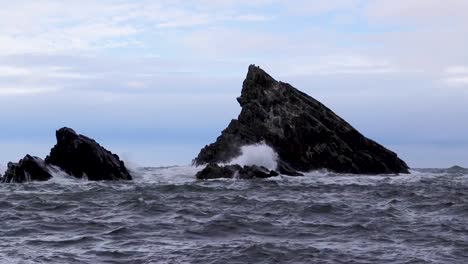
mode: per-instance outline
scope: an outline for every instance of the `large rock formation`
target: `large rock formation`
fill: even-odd
[[[281,164],[299,171],[307,171],[325,168],[332,171],[342,173],[381,174],[408,173],[408,166],[394,153],[375,142],[365,137],[344,120],[318,101],[286,83],[277,81],[257,66],[251,65],[243,85],[241,96],[237,99],[242,108],[241,112],[237,120],[232,120],[229,125],[218,138],[215,143],[205,146],[194,161],[197,166],[208,163],[225,163],[241,154],[240,150],[241,146],[264,142],[270,146],[278,153]]]
[[[242,167],[239,165],[232,165],[220,166],[216,164],[208,164],[204,169],[196,174],[196,178],[205,180],[209,179],[230,178],[248,179],[259,178],[267,178],[272,177],[280,175],[274,171],[271,171],[263,167],[255,166],[246,166]]]
[[[79,135],[73,130],[69,128],[61,128],[56,132],[57,144],[53,147],[49,156],[45,159],[46,163],[54,165],[71,175],[78,178],[86,178],[91,181],[112,180],[131,180],[132,178],[124,164],[117,155],[113,154],[101,146],[95,141],[83,135]]]
[[[8,167],[3,178],[1,178],[0,182],[5,183],[19,183],[35,181],[46,181],[53,177],[52,176],[50,171],[52,168],[45,163],[42,159],[28,155],[27,155],[17,163],[8,162]]]

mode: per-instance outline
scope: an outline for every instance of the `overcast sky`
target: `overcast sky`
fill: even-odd
[[[55,130],[66,125],[95,139],[130,162],[139,165],[188,164],[205,144],[213,142],[220,132],[241,111],[236,101],[249,64],[259,65],[276,78],[289,83],[326,104],[364,134],[395,151],[413,167],[442,167],[457,164],[468,167],[468,1],[461,0],[216,0],[127,1],[123,0],[20,0],[12,1],[0,0],[0,135],[0,163],[16,161],[27,153],[45,157],[55,142]]]

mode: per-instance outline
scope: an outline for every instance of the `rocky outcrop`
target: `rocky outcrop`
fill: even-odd
[[[52,149],[50,155],[46,157],[45,162],[58,167],[70,175],[79,178],[86,178],[91,181],[112,180],[131,180],[132,178],[125,166],[123,161],[121,161],[117,155],[112,153],[101,146],[94,140],[82,135],[77,134],[75,131],[69,128],[61,128],[56,133],[57,143]]]
[[[85,178],[91,181],[112,180],[131,180],[132,178],[124,164],[117,155],[113,154],[101,146],[95,141],[85,136],[77,134],[75,131],[69,128],[60,128],[56,133],[57,143],[52,149],[50,155],[46,157],[45,161],[39,158],[28,155],[17,163],[10,162],[4,176],[0,178],[0,182],[5,183],[15,182],[19,183],[33,181],[46,181],[53,177],[51,172],[61,170],[74,177],[79,178]]]
[[[52,178],[50,170],[53,169],[42,160],[42,159],[28,155],[27,155],[17,163],[10,162],[4,176],[0,179],[2,183],[21,183],[35,181],[46,181]]]
[[[193,162],[197,165],[212,163],[226,163],[241,154],[241,146],[264,142],[276,151],[284,167],[300,171],[307,171],[319,169],[326,169],[340,173],[373,174],[385,174],[408,173],[408,166],[396,154],[377,143],[365,137],[344,120],[318,101],[293,87],[289,84],[277,81],[257,66],[251,65],[243,85],[241,96],[237,99],[242,108],[241,112],[237,120],[232,120],[228,126],[217,139],[215,143],[205,146]]]
[[[255,166],[246,166],[242,167],[239,165],[232,165],[220,166],[216,164],[208,164],[204,169],[196,174],[196,178],[205,180],[209,179],[230,178],[248,179],[259,178],[267,178],[272,177],[280,175],[274,171],[271,171],[263,167]]]

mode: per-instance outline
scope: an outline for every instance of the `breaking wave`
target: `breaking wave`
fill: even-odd
[[[274,171],[277,167],[278,154],[269,146],[264,143],[260,143],[258,144],[249,145],[241,147],[241,155],[231,160],[228,164],[237,164],[243,166],[249,166],[253,165],[262,166],[266,168]]]

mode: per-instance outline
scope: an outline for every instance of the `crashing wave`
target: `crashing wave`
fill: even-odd
[[[258,144],[248,145],[241,147],[241,155],[233,159],[226,164],[231,165],[235,165],[235,164],[243,166],[250,166],[255,165],[260,167],[264,167],[270,170],[276,170],[278,166],[277,159],[278,161],[278,154],[269,146],[264,143],[260,143]]]

